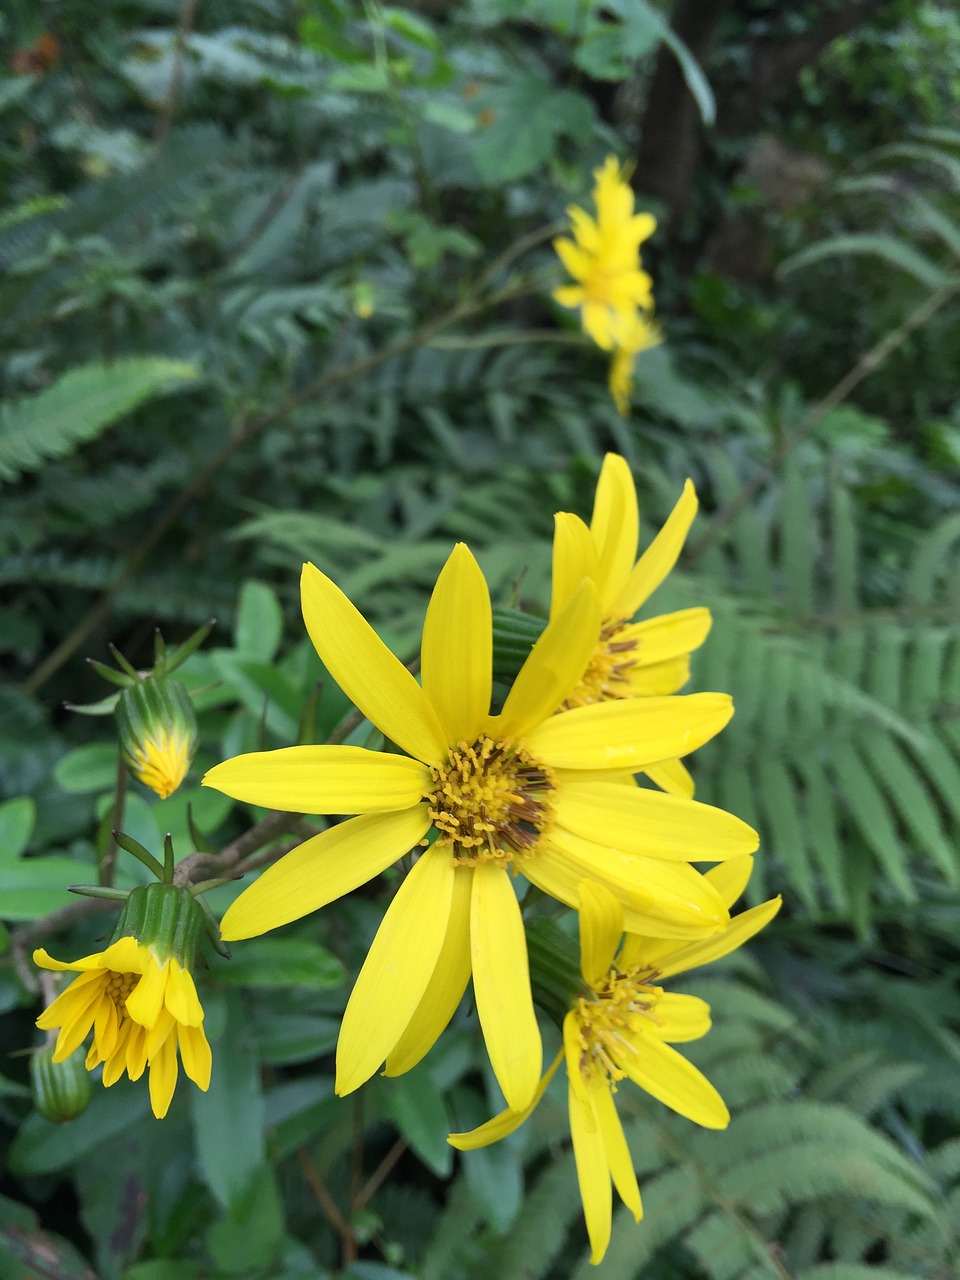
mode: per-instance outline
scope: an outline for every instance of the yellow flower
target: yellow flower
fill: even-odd
[[[690,678],[690,652],[704,643],[712,622],[708,608],[692,608],[635,622],[633,616],[663,582],[676,563],[699,506],[690,480],[662,529],[638,559],[639,511],[636,490],[628,464],[620,455],[607,454],[600,473],[590,526],[573,513],[558,513],[555,518],[551,618],[564,609],[583,577],[594,581],[600,595],[601,619],[593,652],[581,680],[564,701],[567,708],[645,696],[660,696],[677,692]],[[693,796],[693,782],[681,762],[665,759],[644,770],[661,788],[679,795]]]
[[[619,413],[627,417],[633,386],[633,371],[637,355],[659,344],[663,340],[659,329],[648,316],[637,313],[617,327],[617,337],[608,377],[608,385]]]
[[[152,790],[162,799],[166,799],[176,791],[188,772],[191,759],[191,744],[189,738],[175,728],[172,732],[160,727],[154,737],[148,737],[138,744],[127,759],[133,775]]]
[[[574,239],[561,238],[554,241],[554,248],[576,283],[557,288],[552,295],[562,306],[581,309],[581,321],[585,332],[604,350],[615,349],[619,327],[630,322],[638,310],[652,310],[652,280],[640,267],[639,245],[652,234],[656,226],[655,219],[648,213],[635,214],[633,193],[615,157],[611,155],[595,173],[594,199],[598,216],[594,219],[576,205],[568,208]]]
[[[660,980],[727,955],[764,927],[780,909],[779,896],[734,918],[724,931],[704,941],[684,944],[628,934],[620,946],[625,921],[619,903],[601,885],[585,883],[580,886],[581,969],[584,986],[563,1020],[563,1047],[542,1080],[532,1103],[522,1111],[507,1110],[473,1131],[449,1135],[450,1144],[464,1151],[487,1146],[517,1129],[534,1110],[562,1059],[566,1062],[570,1125],[579,1186],[591,1247],[591,1262],[601,1262],[610,1239],[612,1203],[611,1181],[638,1222],[642,1216],[641,1198],[633,1165],[613,1098],[618,1082],[627,1078],[676,1112],[707,1128],[725,1128],[730,1114],[718,1093],[704,1075],[670,1045],[702,1037],[710,1028],[710,1008],[698,997],[663,991]],[[730,907],[743,891],[753,862],[745,856],[706,873]]]
[[[304,566],[300,589],[306,627],[326,669],[366,717],[407,755],[343,746],[298,746],[240,756],[212,768],[203,782],[245,802],[296,812],[361,815],[312,837],[267,870],[231,905],[221,925],[227,940],[256,936],[324,906],[380,873],[434,830],[437,838],[419,856],[389,907],[346,1007],[338,1048],[336,1092],[346,1094],[367,1080],[386,1059],[388,1075],[409,1070],[430,1048],[453,1015],[472,972],[478,1014],[495,1074],[512,1106],[526,1106],[536,1089],[543,1054],[530,989],[525,934],[511,875],[520,872],[546,893],[573,906],[581,879],[598,879],[617,896],[632,927],[663,936],[700,937],[724,927],[729,917],[717,892],[688,860],[719,860],[755,849],[756,835],[735,817],[689,800],[617,785],[602,776],[612,770],[638,768],[694,749],[720,731],[733,711],[727,695],[709,694],[584,706],[553,716],[589,662],[600,626],[599,596],[592,582],[582,582],[548,626],[520,671],[500,713],[492,716],[492,614],[487,584],[471,553],[460,543],[442,569],[427,610],[423,635],[420,686],[336,586],[310,563]]]
[[[122,753],[133,775],[150,788],[162,799],[169,797],[179,786],[187,774],[197,746],[198,736],[196,717],[188,691],[181,682],[168,676],[149,673],[132,682],[121,692],[116,713]]]
[[[38,1028],[59,1031],[53,1060],[60,1063],[76,1050],[93,1029],[93,1041],[84,1064],[89,1071],[103,1062],[103,1084],[109,1087],[125,1073],[136,1081],[149,1063],[149,1087],[153,1113],[161,1119],[169,1109],[178,1076],[177,1047],[186,1073],[203,1091],[209,1087],[212,1058],[202,1025],[204,1015],[189,969],[182,968],[174,956],[161,960],[152,947],[143,945],[133,936],[124,936],[102,951],[68,964],[54,959],[42,948],[33,952],[34,963],[45,969],[80,973],[37,1019]]]

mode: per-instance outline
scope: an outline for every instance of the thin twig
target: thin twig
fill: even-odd
[[[861,381],[883,364],[889,357],[913,332],[924,324],[960,290],[960,281],[954,279],[933,292],[897,327],[862,355],[848,372],[805,416],[797,428],[785,437],[773,451],[768,461],[715,516],[706,532],[689,547],[688,561],[699,557],[719,540],[724,530],[744,509],[752,499],[774,476],[778,467],[792,451],[806,439],[830,412],[845,400]]]
[[[176,112],[182,88],[184,67],[187,50],[187,43],[192,32],[199,0],[182,0],[173,49],[173,62],[170,79],[154,135],[154,143],[158,149],[162,147],[171,129]]]
[[[322,1211],[340,1238],[343,1266],[349,1265],[357,1259],[359,1250],[355,1232],[336,1204],[318,1168],[306,1149],[300,1147],[296,1153],[301,1171]]]
[[[375,1194],[401,1157],[409,1147],[406,1138],[400,1137],[396,1141],[359,1192],[354,1202],[354,1213],[358,1212],[366,1206]]]
[[[40,990],[40,984],[27,956],[28,949],[52,934],[63,930],[85,918],[116,910],[117,902],[96,898],[83,898],[71,902],[39,919],[19,926],[10,932],[11,957],[17,973],[26,988],[35,993]]]

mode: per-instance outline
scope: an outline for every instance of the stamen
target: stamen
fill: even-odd
[[[652,982],[658,975],[656,970],[647,967],[623,973],[615,968],[587,995],[580,998],[575,1008],[581,1048],[580,1069],[583,1076],[588,1079],[599,1071],[604,1076],[611,1089],[615,1091],[616,1082],[625,1077],[624,1060],[641,1056],[644,1020],[660,1025],[654,1010],[663,989]]]
[[[430,767],[436,785],[428,796],[431,821],[441,834],[437,843],[448,846],[456,862],[471,864],[491,860],[505,866],[532,853],[552,818],[553,777],[549,769],[529,756],[521,747],[484,737],[471,744],[461,741],[451,752],[446,765]]]
[[[608,621],[602,628],[595,651],[579,685],[563,704],[564,709],[633,696],[630,681],[632,670],[638,659],[639,642],[636,636],[626,632],[633,625],[629,619],[619,618]]]

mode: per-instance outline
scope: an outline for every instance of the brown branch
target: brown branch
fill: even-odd
[[[10,932],[11,955],[16,971],[27,989],[35,993],[41,989],[38,977],[27,959],[27,950],[35,944],[43,941],[52,933],[58,932],[85,918],[117,909],[117,902],[108,900],[91,898],[83,898],[71,902],[39,919],[19,926]]]
[[[366,1206],[379,1189],[400,1158],[408,1148],[408,1143],[405,1138],[399,1137],[366,1182],[356,1197],[354,1203],[354,1213],[358,1212]]]
[[[299,1148],[296,1153],[297,1159],[302,1173],[322,1211],[340,1238],[343,1265],[346,1266],[357,1260],[359,1250],[357,1238],[352,1227],[340,1210],[327,1187],[321,1174],[315,1163],[305,1148]]]
[[[171,76],[154,136],[154,143],[158,149],[162,147],[171,129],[176,112],[182,88],[184,67],[187,50],[187,43],[192,32],[199,0],[182,0],[174,42]]]

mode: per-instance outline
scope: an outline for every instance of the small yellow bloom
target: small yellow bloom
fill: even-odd
[[[647,315],[637,313],[617,328],[617,339],[610,365],[608,384],[612,397],[621,416],[627,416],[633,387],[633,371],[637,355],[659,344],[663,339],[658,327]]]
[[[173,957],[161,959],[153,947],[143,945],[133,936],[124,936],[102,951],[70,963],[55,960],[42,948],[33,953],[34,962],[42,968],[79,974],[36,1020],[42,1030],[60,1029],[52,1061],[63,1061],[82,1044],[92,1029],[94,1037],[84,1065],[90,1070],[103,1063],[103,1084],[109,1088],[125,1073],[136,1081],[150,1065],[149,1085],[152,1108],[158,1119],[164,1117],[172,1099],[178,1075],[177,1048],[186,1073],[203,1091],[209,1087],[212,1055],[202,1027],[204,1015],[191,974]]]
[[[129,757],[128,762],[134,776],[152,790],[162,799],[168,798],[179,786],[188,773],[191,759],[191,744],[187,735],[175,729],[171,732],[160,727],[155,737],[148,737],[139,743]]]
[[[563,1047],[542,1080],[532,1103],[522,1111],[507,1110],[473,1131],[449,1135],[450,1144],[464,1151],[487,1146],[517,1129],[534,1110],[562,1059],[566,1062],[570,1126],[579,1185],[594,1264],[601,1262],[610,1239],[612,1204],[611,1182],[637,1221],[642,1217],[641,1193],[613,1098],[619,1082],[627,1078],[676,1112],[707,1128],[726,1128],[730,1113],[712,1084],[670,1044],[700,1039],[711,1027],[709,1006],[697,997],[663,991],[661,980],[717,959],[742,945],[771,920],[780,908],[779,896],[734,918],[724,931],[704,941],[684,944],[628,934],[621,945],[624,923],[623,911],[610,893],[599,884],[580,885],[581,993],[573,1001],[563,1021]],[[707,873],[729,907],[741,895],[753,861],[742,857]]]
[[[435,831],[387,910],[347,1005],[338,1046],[337,1093],[352,1092],[386,1061],[388,1075],[406,1071],[426,1053],[451,1019],[472,973],[479,1019],[496,1076],[512,1106],[529,1104],[539,1080],[542,1050],[530,989],[524,929],[511,877],[520,872],[547,894],[574,906],[582,878],[600,881],[619,899],[632,927],[670,937],[701,937],[723,928],[729,918],[717,892],[688,862],[739,856],[756,848],[756,833],[733,816],[691,800],[617,785],[604,775],[681,755],[715,736],[732,714],[727,695],[709,694],[582,706],[553,715],[582,678],[600,630],[600,602],[593,582],[582,582],[548,625],[518,675],[500,713],[492,716],[492,612],[487,585],[473,555],[460,543],[442,570],[428,607],[423,634],[420,686],[335,585],[310,563],[304,566],[301,584],[304,622],[325,667],[358,708],[406,756],[349,746],[299,746],[238,756],[208,771],[203,783],[245,802],[296,812],[359,815],[306,841],[267,870],[232,904],[221,924],[225,940],[256,936],[324,906],[378,874]]]
[[[615,157],[611,156],[595,172],[594,198],[597,214],[595,219],[576,205],[568,208],[574,240],[561,238],[554,241],[554,247],[564,265],[577,283],[555,289],[553,296],[563,307],[580,308],[583,329],[603,350],[613,350],[618,344],[618,333],[621,327],[630,323],[638,311],[653,310],[652,283],[648,274],[641,269],[639,247],[655,230],[656,220],[648,213],[634,214],[634,195]]]

